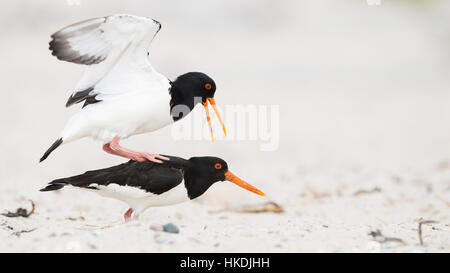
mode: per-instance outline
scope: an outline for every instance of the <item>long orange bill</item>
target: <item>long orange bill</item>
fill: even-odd
[[[225,135],[226,137],[227,133],[225,127],[225,126],[218,110],[216,105],[215,100],[214,98],[209,98],[207,99],[212,106],[216,114],[223,129]]]
[[[204,102],[203,105],[205,109],[207,118],[207,121],[210,129],[211,137],[212,141],[214,142],[213,131],[211,123],[211,118],[209,113],[208,104],[207,102]]]
[[[223,129],[225,135],[226,137],[227,133],[222,119],[216,105],[214,98],[207,98],[207,101],[203,103],[204,108],[205,108],[208,124],[210,129],[211,137],[212,141],[214,141],[212,125],[211,124],[211,118],[209,112],[208,106],[208,102],[210,103],[213,108],[215,113],[219,120]]]
[[[265,196],[265,193],[264,193],[258,189],[251,185],[247,183],[229,171],[225,174],[225,176],[227,181],[228,181],[232,182],[241,187],[256,194],[263,196]]]

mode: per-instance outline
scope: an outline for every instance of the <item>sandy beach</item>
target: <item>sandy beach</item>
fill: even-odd
[[[126,3],[105,1],[41,1],[37,4],[22,0],[0,3],[0,51],[2,83],[0,162],[0,213],[15,212],[17,208],[31,209],[31,200],[36,206],[30,217],[7,217],[0,214],[0,252],[450,252],[450,246],[450,37],[450,4],[446,1],[418,1],[381,2],[380,6],[370,6],[364,1],[350,1],[338,4],[333,1],[239,1],[235,0],[207,5],[205,1],[130,1]],[[266,141],[259,135],[254,139],[237,139],[238,126],[225,120],[231,136],[223,138],[219,127],[215,127],[216,141],[212,142],[207,135],[201,140],[178,140],[173,138],[173,128],[167,127],[156,132],[131,137],[123,142],[127,147],[188,158],[193,156],[212,155],[225,159],[232,171],[267,194],[265,198],[250,193],[230,183],[217,183],[204,195],[193,201],[168,207],[151,208],[142,214],[139,221],[124,223],[122,216],[127,209],[126,204],[88,192],[70,189],[42,194],[39,190],[52,180],[122,163],[124,159],[103,153],[100,142],[84,139],[60,147],[43,163],[38,163],[40,157],[56,138],[66,122],[81,106],[65,108],[64,104],[83,72],[82,66],[56,60],[47,49],[51,34],[64,26],[82,20],[117,13],[126,13],[154,17],[162,23],[162,30],[151,45],[152,62],[156,69],[171,79],[187,71],[206,71],[217,83],[216,101],[226,116],[227,106],[279,106],[279,120],[274,128],[280,140],[274,151],[260,151]],[[267,202],[276,202],[284,212],[244,212],[245,208],[259,208]],[[179,228],[179,233],[168,233],[154,228],[171,222]],[[419,224],[422,220],[422,245],[419,238]],[[181,122],[188,122],[194,113]],[[199,105],[194,112],[203,111]]]

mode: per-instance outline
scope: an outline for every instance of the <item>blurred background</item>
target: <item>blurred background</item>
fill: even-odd
[[[450,177],[448,172],[436,177],[433,170],[450,165],[450,2],[445,0],[411,1],[393,0],[369,1],[370,5],[365,0],[325,1],[306,0],[190,1],[175,0],[127,1],[50,0],[36,1],[0,1],[0,66],[2,103],[0,118],[2,140],[0,144],[0,201],[4,208],[21,196],[40,200],[46,206],[54,201],[52,195],[42,196],[37,190],[53,179],[120,163],[124,160],[102,152],[101,144],[86,138],[60,147],[44,162],[38,165],[38,159],[57,137],[67,120],[78,110],[79,106],[65,108],[65,102],[82,74],[83,66],[56,60],[47,49],[51,34],[65,26],[84,19],[120,13],[127,13],[155,18],[162,23],[162,28],[151,46],[152,63],[157,70],[171,79],[188,71],[202,71],[214,78],[218,86],[216,100],[219,105],[280,105],[280,148],[271,152],[260,152],[260,141],[173,141],[169,127],[150,134],[135,136],[123,142],[126,147],[181,156],[215,155],[224,158],[234,172],[267,192],[275,200],[289,207],[305,197],[305,186],[329,190],[344,184],[353,191],[363,187],[390,185],[392,176],[407,177],[397,191],[404,192],[423,180],[450,201]],[[221,183],[206,196],[207,202],[257,201],[258,197]],[[70,199],[80,193],[65,193],[64,203],[75,204],[81,201]],[[88,197],[92,202],[100,197]]]

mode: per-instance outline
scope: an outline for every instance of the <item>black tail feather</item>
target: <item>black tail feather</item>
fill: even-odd
[[[45,160],[53,151],[63,143],[63,139],[61,138],[60,138],[54,142],[51,146],[44,154],[41,158],[39,162],[41,162]]]
[[[58,190],[69,184],[66,181],[65,183],[65,178],[61,179],[58,179],[51,182],[44,188],[42,189],[39,190],[41,191],[51,191]]]
[[[91,87],[85,90],[76,92],[73,96],[70,96],[66,104],[66,107],[68,107],[72,105],[80,102],[89,98],[90,97],[89,94],[93,89],[93,87]]]

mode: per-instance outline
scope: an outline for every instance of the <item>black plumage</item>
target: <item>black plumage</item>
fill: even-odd
[[[192,111],[197,103],[205,103],[208,98],[213,98],[216,90],[216,85],[213,79],[201,72],[188,72],[178,77],[175,81],[171,82],[171,87],[169,91],[171,98],[170,103],[171,115],[173,120],[176,121],[180,120]],[[211,84],[211,90],[205,90],[205,84]]]
[[[92,31],[96,31],[108,18],[104,17],[94,23],[88,24],[81,28],[77,28],[73,31],[68,31],[72,26],[81,25],[84,23],[92,21],[91,19],[79,22],[75,24],[69,26],[62,30],[55,33],[51,35],[52,40],[49,43],[49,49],[52,51],[52,55],[56,56],[60,60],[81,64],[88,65],[97,64],[105,60],[106,56],[98,56],[85,54],[81,54],[70,46],[70,42],[68,39],[72,38],[78,34],[86,33]]]
[[[210,171],[204,171],[204,166],[201,166],[207,161],[213,161],[226,167],[226,163],[222,159],[210,157],[202,157],[198,163],[199,158],[193,158],[186,160],[178,157],[168,156],[171,159],[162,164],[147,161],[143,162],[131,161],[115,166],[97,170],[88,171],[83,174],[55,180],[49,183],[49,185],[40,191],[48,191],[57,190],[67,185],[83,188],[96,189],[94,185],[99,185],[106,186],[112,183],[122,186],[129,186],[139,188],[149,193],[160,194],[166,192],[180,184],[184,180],[188,195],[190,199],[196,198],[202,194],[215,182],[225,179],[224,173],[227,171],[221,170],[220,175],[212,175]]]
[[[51,153],[53,151],[63,143],[63,142],[62,138],[60,138],[56,140],[51,146],[44,154],[40,159],[39,163],[40,162],[41,162],[45,160]]]
[[[90,99],[90,98],[94,98],[95,100],[95,94],[90,95],[91,91],[95,90],[93,89],[95,88],[91,87],[85,90],[75,92],[72,96],[71,95],[66,103],[66,107],[68,107],[72,105],[80,102],[86,100],[86,101]]]

